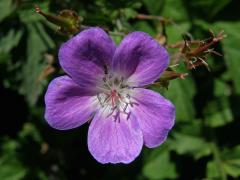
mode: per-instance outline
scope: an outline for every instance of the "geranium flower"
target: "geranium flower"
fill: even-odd
[[[68,75],[62,76],[55,79],[50,83],[47,91],[45,97],[46,108],[45,117],[48,123],[54,128],[61,130],[66,130],[78,127],[86,122],[90,121],[90,126],[88,132],[88,146],[89,150],[96,160],[102,163],[130,163],[140,154],[143,144],[150,148],[156,147],[163,143],[166,139],[169,131],[173,126],[175,118],[175,108],[173,104],[154,91],[143,88],[153,83],[169,65],[169,57],[167,51],[146,33],[142,32],[133,32],[127,35],[117,48],[110,37],[101,28],[89,28],[75,36],[62,45],[59,51],[59,56],[60,64],[63,69]]]

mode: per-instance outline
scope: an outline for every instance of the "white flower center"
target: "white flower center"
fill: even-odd
[[[115,120],[116,121],[120,121],[120,117],[119,116],[120,114],[124,114],[128,120],[131,114],[130,110],[133,105],[137,105],[137,103],[133,102],[133,99],[131,98],[131,94],[132,96],[134,90],[126,84],[126,82],[123,78],[111,76],[107,74],[103,79],[103,82],[101,86],[102,93],[97,94],[98,101],[106,116],[106,117],[113,116]]]

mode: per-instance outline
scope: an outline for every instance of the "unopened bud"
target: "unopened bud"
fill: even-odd
[[[82,20],[82,17],[78,16],[76,12],[71,10],[63,10],[57,15],[55,15],[43,12],[39,6],[35,5],[35,11],[43,16],[50,22],[58,26],[58,30],[62,33],[67,34],[73,34],[79,32],[80,28],[80,24]]]
[[[153,84],[152,85],[152,86],[159,87],[163,87],[167,89],[168,89],[169,84],[170,80],[177,79],[175,78],[185,79],[185,77],[189,74],[185,73],[178,73],[170,69],[165,71],[164,72],[161,76],[159,80]]]
[[[172,80],[177,78],[184,79],[185,79],[185,77],[189,74],[185,73],[178,73],[174,71],[168,70],[167,70],[161,75],[160,80],[161,81]]]

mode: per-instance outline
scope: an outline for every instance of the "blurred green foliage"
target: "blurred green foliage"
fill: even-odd
[[[0,130],[0,180],[39,179],[127,179],[236,179],[240,177],[240,148],[238,135],[240,130],[240,72],[239,68],[240,64],[240,15],[237,7],[240,7],[240,2],[232,0],[149,0],[135,1],[120,0],[116,1],[110,0],[62,0],[0,0],[0,7],[0,74],[1,82],[0,87],[2,122]],[[182,33],[188,32],[193,38],[200,39],[208,38],[208,28],[217,32],[224,29],[228,37],[214,47],[225,56],[221,57],[213,56],[208,61],[212,72],[208,72],[204,66],[191,71],[186,79],[176,79],[171,82],[168,90],[158,88],[154,90],[161,92],[175,104],[177,112],[176,124],[164,145],[152,150],[145,148],[139,158],[130,165],[99,165],[88,152],[86,138],[88,125],[66,132],[61,132],[51,129],[44,120],[44,93],[49,80],[64,73],[59,67],[57,55],[59,45],[70,37],[57,33],[57,27],[47,21],[34,11],[34,4],[38,4],[44,12],[51,12],[56,14],[62,9],[73,9],[84,19],[83,24],[89,26],[100,26],[112,32],[112,37],[118,44],[123,37],[115,35],[119,32],[126,33],[130,31],[139,30],[147,32],[154,37],[161,32],[161,24],[157,21],[142,20],[135,17],[140,13],[144,14],[162,16],[170,19],[174,22],[165,26],[169,44],[182,40]],[[179,67],[179,71],[187,71]]]

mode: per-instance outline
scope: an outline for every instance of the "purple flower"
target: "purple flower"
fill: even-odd
[[[159,94],[150,90],[144,88],[144,86],[151,84],[158,79],[161,74],[167,67],[169,63],[169,57],[167,51],[146,33],[140,32],[133,32],[126,36],[117,48],[110,37],[101,28],[91,28],[83,31],[62,45],[59,52],[59,58],[61,66],[69,76],[62,76],[55,79],[50,83],[47,91],[45,97],[46,108],[45,117],[48,123],[54,128],[61,130],[65,130],[75,128],[91,120],[90,126],[88,132],[88,146],[89,150],[96,160],[102,163],[130,163],[140,154],[143,144],[150,148],[157,147],[166,140],[169,130],[173,127],[175,118],[175,109],[174,105]]]

